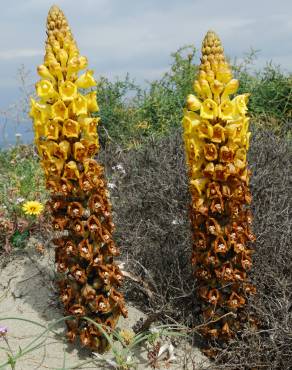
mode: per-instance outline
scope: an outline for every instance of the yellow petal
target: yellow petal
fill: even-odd
[[[213,126],[206,120],[201,120],[200,123],[197,128],[198,136],[201,139],[205,138],[210,139],[213,137]]]
[[[211,99],[212,99],[212,92],[210,88],[210,86],[207,80],[203,79],[204,80],[200,80],[200,84],[202,92],[204,96],[205,97]]]
[[[68,118],[68,110],[66,106],[62,100],[58,100],[57,102],[52,105],[52,111],[51,109],[53,119],[56,120],[62,121]]]
[[[78,161],[82,161],[86,158],[87,154],[87,151],[85,146],[80,142],[77,142],[73,144],[73,153],[74,159]]]
[[[84,96],[80,95],[78,95],[72,102],[71,104],[71,108],[74,114],[78,116],[81,115],[87,115],[88,108],[87,105],[87,100]]]
[[[190,94],[187,97],[187,108],[192,111],[196,111],[200,109],[201,105],[201,101],[194,95]]]
[[[226,100],[222,102],[219,107],[219,118],[221,118],[223,120],[232,120],[234,117],[234,111],[235,109],[234,102],[233,102],[229,100]]]
[[[85,88],[83,89],[89,88],[95,86],[96,86],[96,82],[93,76],[93,72],[92,70],[88,70],[77,79],[76,84],[78,88]]]
[[[41,80],[36,84],[36,88],[37,94],[40,98],[46,100],[51,98],[57,96],[57,93],[54,88],[52,82],[51,82],[47,80]]]
[[[225,128],[219,124],[217,124],[213,126],[213,134],[211,140],[213,142],[220,143],[224,141],[225,139]]]
[[[100,119],[100,118],[97,117],[93,118],[88,118],[88,117],[82,119],[80,125],[81,125],[82,133],[85,138],[91,137],[96,137],[97,135],[97,126]]]
[[[62,132],[63,135],[68,138],[77,138],[79,137],[80,127],[78,122],[71,119],[68,119],[64,121]]]
[[[70,179],[75,180],[79,179],[80,175],[78,170],[76,162],[72,161],[70,161],[65,165],[63,177],[67,178],[65,179]]]
[[[67,54],[66,50],[62,49],[60,51],[59,49],[58,55],[62,68],[65,68],[67,64],[68,58],[68,52]]]
[[[193,187],[197,190],[199,196],[200,195],[201,195],[203,190],[205,189],[207,184],[210,181],[206,178],[197,178],[199,179],[191,180],[190,182]]]
[[[203,119],[215,119],[217,116],[218,118],[218,107],[215,101],[211,99],[207,99],[203,101],[201,107],[200,114]]]
[[[239,81],[236,79],[231,79],[226,85],[223,93],[221,97],[221,101],[223,102],[224,100],[229,98],[229,95],[235,94],[238,89],[239,85]]]
[[[77,87],[73,82],[69,81],[64,81],[66,82],[62,82],[59,87],[59,93],[62,100],[66,102],[71,101],[77,96]]]
[[[61,159],[65,160],[69,157],[71,149],[70,143],[68,141],[64,140],[63,140],[55,147],[53,152],[54,156],[55,156]]]
[[[54,76],[50,73],[49,69],[44,65],[39,65],[37,69],[38,74],[42,77],[46,79],[48,79],[54,82],[56,81]]]
[[[53,140],[57,140],[59,138],[60,126],[58,122],[58,121],[49,120],[47,124],[47,132],[46,134],[48,139]]]
[[[237,113],[241,115],[245,115],[247,111],[247,105],[248,99],[250,94],[244,94],[236,96],[233,100],[234,101]]]
[[[98,107],[96,95],[96,90],[85,95],[86,100],[87,98],[87,103],[88,111],[91,112],[95,112],[99,111],[99,107]]]

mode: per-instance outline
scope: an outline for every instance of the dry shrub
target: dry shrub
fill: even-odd
[[[187,325],[199,323],[198,308],[194,294],[195,282],[193,278],[190,260],[191,250],[191,236],[188,213],[189,198],[181,132],[177,131],[159,141],[150,140],[143,149],[124,151],[117,145],[111,144],[103,152],[101,159],[106,163],[109,181],[117,186],[111,190],[111,197],[115,211],[116,239],[122,250],[123,256],[126,261],[126,268],[143,279],[155,294],[150,298],[146,288],[139,284],[129,282],[126,287],[126,296],[148,312],[162,312],[162,317],[174,319]],[[253,195],[254,231],[256,238],[252,279],[257,287],[258,293],[249,303],[249,312],[259,319],[259,327],[246,326],[239,336],[225,348],[221,349],[216,359],[216,368],[237,369],[288,369],[292,362],[292,235],[291,231],[292,195],[292,173],[291,169],[292,157],[291,143],[284,134],[277,136],[270,131],[258,129],[253,133],[248,161],[252,170],[251,190]],[[213,341],[212,345],[215,349],[217,344]]]

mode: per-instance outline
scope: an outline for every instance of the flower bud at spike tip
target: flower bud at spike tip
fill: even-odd
[[[79,90],[96,86],[92,70],[81,72],[88,66],[87,58],[80,55],[79,50],[63,13],[56,5],[49,10],[47,21],[47,37],[44,61],[37,69],[41,80],[36,83],[36,89],[39,100],[31,99],[30,115],[34,122],[35,141],[46,179],[47,187],[51,194],[51,198],[48,204],[52,214],[53,238],[56,249],[55,257],[59,278],[60,297],[66,315],[74,315],[75,319],[66,321],[68,329],[67,338],[72,342],[79,338],[81,345],[100,352],[108,348],[107,340],[101,331],[83,318],[85,316],[109,329],[114,329],[120,315],[127,315],[123,296],[117,290],[121,283],[122,273],[114,262],[114,257],[120,253],[112,238],[113,226],[110,203],[102,166],[93,158],[99,149],[97,126],[100,118],[91,116],[98,111],[95,91],[84,94]],[[119,295],[119,300],[115,299],[114,295]]]
[[[249,94],[235,95],[239,85],[238,81],[232,78],[231,69],[225,58],[220,40],[214,32],[209,31],[202,44],[202,56],[198,76],[193,85],[194,93],[187,96],[183,122],[185,150],[190,182],[191,203],[190,212],[193,237],[193,245],[192,262],[198,287],[198,296],[201,306],[202,320],[211,322],[203,326],[202,333],[212,338],[227,340],[245,325],[241,314],[247,301],[248,295],[255,293],[255,288],[248,282],[248,272],[251,267],[251,256],[252,252],[250,243],[255,239],[250,229],[251,215],[249,208],[251,197],[248,185],[250,174],[247,164],[247,153],[250,134],[248,130],[247,103]],[[222,318],[212,322],[213,317]]]

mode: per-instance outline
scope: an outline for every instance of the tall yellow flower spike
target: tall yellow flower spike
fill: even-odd
[[[121,284],[123,277],[121,272],[112,259],[120,253],[112,238],[113,226],[110,203],[102,166],[93,159],[99,148],[97,129],[98,118],[92,117],[92,113],[98,111],[95,92],[90,92],[84,95],[78,90],[96,86],[92,71],[88,70],[79,76],[79,72],[87,67],[87,59],[80,54],[63,12],[54,5],[49,12],[47,20],[47,32],[46,51],[44,62],[37,70],[41,79],[36,85],[36,91],[40,101],[31,100],[31,109],[30,114],[34,121],[35,141],[47,181],[47,187],[51,193],[49,204],[53,218],[52,223],[55,233],[53,241],[56,247],[55,259],[60,277],[59,281],[60,295],[66,315],[72,315],[76,318],[66,322],[68,328],[67,337],[72,342],[78,337],[82,345],[102,352],[108,347],[108,342],[98,327],[82,318],[86,315],[106,330],[114,329],[120,315],[127,315],[123,296],[116,290]]]
[[[203,40],[201,63],[197,79],[194,83],[195,95],[189,94],[183,121],[186,156],[189,172],[192,202],[190,210],[193,239],[192,263],[195,269],[195,275],[198,281],[198,295],[200,299],[202,317],[206,323],[202,330],[203,334],[213,338],[227,339],[240,329],[247,316],[243,309],[248,295],[255,292],[255,288],[247,282],[247,274],[251,267],[251,257],[252,251],[247,244],[255,239],[250,229],[252,217],[248,206],[252,200],[248,186],[250,173],[247,167],[246,152],[247,154],[250,133],[248,131],[249,117],[246,118],[248,94],[234,96],[239,86],[238,80],[232,78],[231,69],[225,58],[220,40],[214,32],[209,31]]]

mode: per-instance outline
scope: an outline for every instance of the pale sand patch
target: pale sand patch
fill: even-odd
[[[52,249],[47,250],[44,255],[36,253],[33,246],[29,246],[25,253],[16,253],[6,266],[1,268],[0,275],[0,319],[6,317],[15,317],[35,321],[44,326],[44,328],[25,321],[9,319],[0,321],[0,326],[8,326],[7,339],[15,355],[19,347],[23,350],[30,343],[51,324],[63,317],[61,308],[56,305],[57,297],[52,282],[54,278],[54,258]],[[92,363],[92,353],[77,346],[66,343],[62,334],[64,330],[64,323],[61,322],[54,327],[56,334],[49,332],[41,339],[37,340],[34,344],[41,344],[40,347],[20,358],[16,363],[16,370],[55,369],[66,369],[70,368],[81,369],[108,369],[113,368],[106,364]],[[185,340],[180,340],[179,346],[173,349],[176,359],[175,363],[168,364],[162,360],[159,363],[159,368],[178,369],[206,369],[211,367],[209,360],[196,348],[192,347]],[[129,318],[120,320],[119,327],[129,329],[141,318],[145,318],[145,314],[129,304]],[[152,369],[149,365],[147,356],[148,350],[145,345],[135,350],[135,361],[139,370]],[[1,367],[7,360],[7,347],[4,340],[0,337],[0,369],[11,369],[11,366]],[[105,355],[105,358],[114,360],[113,356],[110,352]]]

